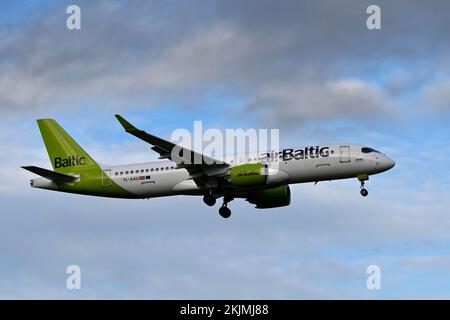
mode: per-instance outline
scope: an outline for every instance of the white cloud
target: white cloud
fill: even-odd
[[[274,84],[270,84],[261,91],[248,107],[249,110],[258,110],[261,108],[267,119],[276,119],[280,123],[296,123],[308,120],[319,120],[341,118],[369,118],[388,114],[395,115],[397,106],[395,102],[377,85],[360,80],[351,78],[349,79],[340,79],[323,83],[301,83],[297,85],[291,85],[286,83]]]
[[[448,112],[450,109],[450,81],[445,82],[436,82],[430,85],[425,88],[422,103],[421,110],[428,112]]]

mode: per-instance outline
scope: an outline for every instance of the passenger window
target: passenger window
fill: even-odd
[[[158,172],[159,170],[159,168],[156,168],[155,171]]]
[[[152,167],[151,172],[154,172],[154,169]]]
[[[130,173],[127,171],[124,173],[127,175]]]
[[[149,171],[149,169],[144,170],[146,171],[147,174]]]
[[[123,172],[120,172],[121,177],[123,174]]]

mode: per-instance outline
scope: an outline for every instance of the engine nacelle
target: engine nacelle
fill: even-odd
[[[285,184],[289,183],[290,177],[287,173],[279,169],[270,167],[266,164],[258,163],[253,164],[245,164],[234,167],[228,170],[226,177],[229,183],[234,186],[241,187],[264,186]]]
[[[267,165],[260,163],[256,163],[254,164],[245,164],[233,167],[227,171],[227,179],[230,184],[234,186],[244,187],[257,186],[265,186],[268,182]]]
[[[291,201],[291,195],[289,185],[284,185],[282,186],[256,191],[248,196],[247,201],[251,203],[256,205],[256,208],[260,209],[280,207],[289,205]]]

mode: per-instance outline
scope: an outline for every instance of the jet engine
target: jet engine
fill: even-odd
[[[248,202],[256,205],[256,208],[260,209],[280,207],[289,205],[291,201],[291,194],[290,190],[289,185],[280,186],[261,190],[250,193],[247,199]]]

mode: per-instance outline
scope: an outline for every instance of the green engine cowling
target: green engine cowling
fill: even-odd
[[[256,208],[260,209],[280,207],[289,205],[291,201],[291,195],[289,185],[285,185],[281,186],[257,191],[249,195],[247,201],[251,203],[256,205]]]
[[[259,186],[263,186],[267,184],[268,180],[267,169],[267,165],[260,163],[256,163],[254,164],[245,164],[234,167],[229,170],[228,174],[228,181],[231,185],[241,187]]]

